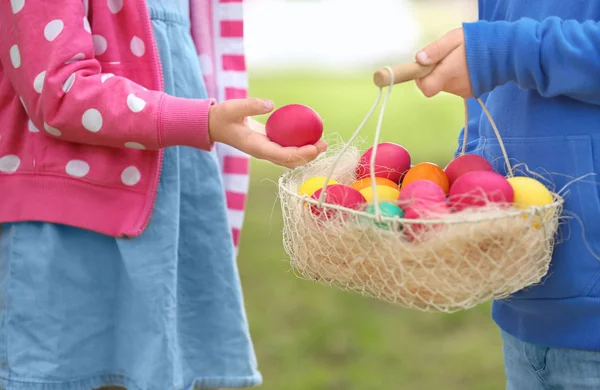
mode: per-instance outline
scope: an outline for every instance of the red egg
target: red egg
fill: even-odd
[[[291,104],[282,107],[273,112],[266,121],[265,128],[267,137],[272,141],[284,147],[293,146],[299,147],[314,144],[323,136],[323,123],[317,112],[311,108],[300,104]]]
[[[482,156],[471,154],[465,154],[454,159],[446,166],[444,170],[449,181],[451,186],[459,177],[469,172],[476,171],[493,171],[492,165]]]
[[[458,212],[467,208],[478,207],[482,207],[489,203],[511,203],[514,199],[514,191],[512,187],[505,177],[497,173],[490,171],[473,171],[460,176],[451,187],[449,197],[451,206]]]
[[[398,183],[403,176],[410,168],[411,164],[411,160],[409,152],[403,146],[393,143],[385,142],[378,144],[376,154],[374,167],[376,176],[386,178]],[[373,148],[371,147],[363,153],[359,161],[356,171],[357,181],[370,175],[370,167]]]
[[[360,192],[353,188],[342,184],[335,184],[328,186],[327,185],[324,203],[329,204],[342,206],[343,207],[357,210],[365,206],[367,202],[365,198]],[[339,214],[339,210],[332,209],[328,209],[324,212],[323,208],[318,205],[312,204],[311,209],[312,213],[318,216],[324,216],[328,219],[336,218]],[[311,197],[318,201],[324,188],[319,188]]]

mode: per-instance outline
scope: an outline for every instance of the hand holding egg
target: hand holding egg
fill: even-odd
[[[293,146],[281,145],[271,141],[265,134],[261,134],[260,125],[250,117],[269,113],[273,108],[273,103],[262,99],[230,99],[210,107],[209,116],[209,136],[211,141],[229,145],[256,158],[266,160],[276,164],[291,168],[297,167],[313,160],[328,147],[324,141],[317,141],[313,144],[301,146]]]
[[[284,147],[301,147],[315,144],[319,141],[323,134],[323,123],[316,111],[309,107],[298,104],[291,104],[282,107],[273,112],[268,119],[265,125],[265,131],[268,138],[272,141]]]

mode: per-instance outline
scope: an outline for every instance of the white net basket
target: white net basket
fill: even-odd
[[[525,209],[519,209],[509,204],[490,203],[481,207],[443,215],[429,215],[422,219],[411,219],[384,217],[374,201],[375,214],[325,203],[324,198],[314,199],[299,195],[298,189],[305,180],[315,176],[331,177],[341,184],[349,185],[356,180],[355,172],[361,153],[353,143],[378,104],[382,94],[381,88],[375,104],[352,138],[341,151],[327,153],[311,163],[287,172],[279,180],[279,193],[284,219],[283,240],[292,268],[298,276],[338,288],[352,291],[405,307],[425,311],[451,312],[468,309],[490,300],[504,298],[528,286],[538,283],[548,271],[561,214],[563,201],[559,195],[553,193],[553,204]],[[380,113],[374,144],[378,142],[385,105],[394,83],[392,79]],[[489,113],[480,101],[501,143],[501,139]],[[375,182],[374,169],[371,165],[371,178]],[[506,164],[511,173],[510,163],[505,153]],[[377,150],[374,145],[372,164]]]

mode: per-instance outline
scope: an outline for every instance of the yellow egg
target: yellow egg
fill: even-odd
[[[302,183],[298,190],[299,195],[303,196],[304,195],[310,197],[318,190],[324,187],[326,181],[326,177],[320,176],[316,176],[309,179]],[[339,184],[336,180],[330,178],[327,185]]]
[[[387,185],[375,185],[376,193],[377,191],[378,202],[391,202],[395,204],[398,200],[399,195],[399,191],[395,188],[391,187]],[[374,202],[374,191],[372,185],[361,190],[360,192],[370,204]]]
[[[540,182],[532,178],[526,177],[513,177],[507,179],[514,191],[514,204],[517,208],[524,209],[531,207],[538,207],[552,204],[554,200],[551,192]],[[539,218],[534,218],[534,226],[539,228],[541,225]],[[551,215],[552,211],[548,210],[543,217],[545,219]]]

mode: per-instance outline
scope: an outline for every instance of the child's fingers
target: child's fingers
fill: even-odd
[[[434,69],[432,73],[426,77],[416,81],[418,88],[422,91],[423,95],[429,98],[435,96],[441,92],[446,82],[447,78],[443,70],[438,67]]]
[[[462,29],[456,29],[451,31],[435,42],[427,46],[416,54],[416,61],[422,65],[431,65],[436,64],[442,60],[461,44],[463,37]]]
[[[326,151],[328,147],[328,145],[325,141],[321,140],[320,140],[315,143],[315,148],[316,146],[320,154]]]
[[[285,148],[288,156],[286,160],[282,161],[271,161],[277,164],[290,168],[294,168],[305,164],[312,161],[316,158],[327,149],[327,145],[325,141],[320,140],[313,145],[308,145],[298,148]]]
[[[326,150],[327,144],[323,141],[319,141],[314,145],[309,145],[301,147],[283,147],[269,140],[265,135],[255,132],[249,132],[245,138],[243,144],[237,148],[255,158],[267,160],[276,164],[292,168],[302,165],[315,159],[321,153]]]
[[[268,100],[253,98],[247,99],[232,99],[221,103],[226,111],[229,118],[241,118],[254,116],[267,114],[273,110],[274,106],[272,101]]]
[[[274,162],[289,168],[294,168],[305,164],[315,159],[319,154],[318,148],[314,145],[307,145],[299,148],[293,147],[288,148],[284,148],[287,155],[287,159],[280,161]]]

